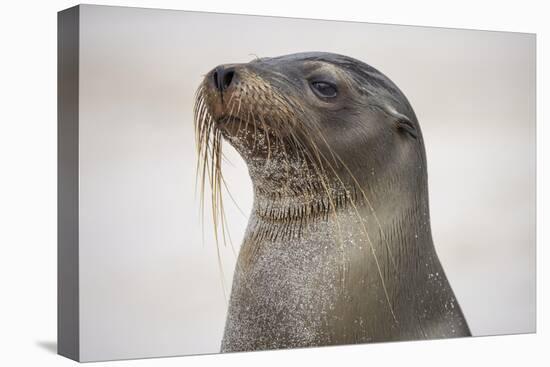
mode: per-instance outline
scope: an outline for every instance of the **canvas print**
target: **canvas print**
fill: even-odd
[[[535,34],[497,32],[86,5],[59,12],[59,285],[59,354],[83,361],[296,348],[535,332]]]

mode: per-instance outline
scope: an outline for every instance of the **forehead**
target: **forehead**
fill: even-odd
[[[328,53],[316,53],[299,53],[274,57],[266,57],[257,59],[252,61],[252,63],[261,63],[265,65],[274,66],[278,66],[283,65],[288,67],[293,66],[299,66],[319,64],[331,64],[335,66],[339,63],[338,62],[336,55]]]
[[[333,68],[327,70],[340,70],[355,78],[364,79],[369,79],[373,77],[378,79],[383,77],[381,73],[376,69],[365,63],[356,59],[343,55],[325,52],[305,52],[273,57],[258,58],[250,63],[252,64],[260,64],[266,68],[291,71],[292,69],[299,70],[304,70],[304,68],[313,68],[318,67]]]
[[[297,54],[286,55],[277,57],[271,57],[261,58],[251,61],[250,64],[264,69],[268,69],[274,71],[281,71],[289,73],[313,73],[317,71],[322,72],[327,72],[333,74],[338,74],[342,75],[346,71],[332,54],[320,53],[301,53]]]

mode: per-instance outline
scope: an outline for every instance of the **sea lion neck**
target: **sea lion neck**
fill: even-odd
[[[242,154],[248,167],[249,175],[252,181],[254,196],[253,212],[260,218],[272,223],[279,222],[311,220],[326,216],[333,212],[352,204],[360,205],[357,187],[349,179],[332,174],[302,158],[289,156],[274,149],[269,159],[257,155],[249,156]]]

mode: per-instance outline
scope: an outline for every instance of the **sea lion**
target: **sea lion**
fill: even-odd
[[[200,175],[212,184],[214,219],[217,226],[224,226],[220,190],[225,183],[221,174],[221,143],[225,139],[240,153],[248,167],[254,190],[254,203],[236,265],[221,350],[226,352],[373,342],[470,336],[469,328],[437,256],[432,239],[429,214],[426,157],[422,134],[415,114],[406,97],[392,81],[376,69],[358,60],[342,55],[316,52],[257,59],[248,63],[217,66],[207,74],[197,92],[195,116]]]

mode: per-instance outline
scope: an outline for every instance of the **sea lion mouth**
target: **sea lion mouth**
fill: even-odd
[[[224,115],[219,118],[215,121],[217,122],[219,126],[223,126],[231,123],[235,124],[238,123],[242,123],[242,119],[238,117],[229,115]]]
[[[229,115],[222,115],[222,116],[216,119],[215,120],[216,126],[221,129],[229,130],[233,130],[232,128],[245,125],[246,127],[246,121],[244,121],[240,117]]]
[[[256,138],[261,139],[266,138],[267,134],[274,141],[277,137],[277,133],[275,133],[271,127],[269,120],[262,123],[257,123],[257,121],[250,121],[237,116],[225,115],[215,120],[216,128],[220,129],[225,138],[234,141],[237,139],[243,139],[247,140]]]
[[[249,121],[237,116],[229,115],[223,115],[215,120],[216,124],[218,128],[227,130],[230,132],[235,130],[235,128],[238,130],[242,129],[246,129],[251,128],[255,121]],[[257,126],[256,129],[262,131],[268,129],[264,129],[263,126]]]

